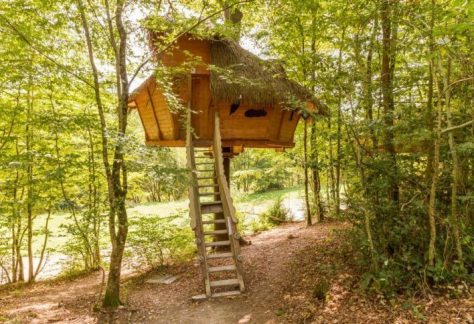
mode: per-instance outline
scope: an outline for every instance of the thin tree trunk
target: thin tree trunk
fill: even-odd
[[[26,142],[27,164],[27,239],[28,261],[28,282],[34,282],[35,278],[34,273],[34,266],[33,262],[34,258],[33,249],[33,183],[33,162],[32,141],[33,137],[32,114],[33,105],[32,101],[33,95],[31,90],[28,90],[27,108],[26,135]],[[30,80],[29,86],[31,86],[31,78]]]
[[[364,98],[366,114],[366,118],[368,119],[372,141],[372,146],[374,151],[377,151],[378,142],[373,123],[373,106],[374,102],[373,97],[373,84],[372,79],[373,75],[372,68],[373,54],[375,42],[377,34],[378,24],[378,19],[376,16],[374,19],[374,24],[371,36],[367,55],[366,64],[365,85],[364,94]]]
[[[122,65],[125,61],[126,34],[124,34],[123,26],[117,26],[120,36],[120,49],[114,49],[114,53],[119,53],[120,58],[118,58],[119,65],[116,67],[121,71],[116,71],[120,76],[120,93],[117,94],[119,100],[118,107],[119,127],[118,125],[118,136],[122,137],[116,142],[112,168],[110,165],[108,153],[107,126],[101,97],[98,71],[96,67],[92,42],[90,35],[89,27],[82,0],[78,0],[78,7],[81,17],[81,21],[88,51],[89,61],[91,66],[94,83],[95,98],[99,116],[101,128],[102,150],[103,162],[107,180],[108,189],[109,211],[109,232],[112,248],[107,285],[103,301],[103,306],[108,307],[116,307],[120,305],[120,284],[121,266],[126,237],[128,231],[127,216],[125,206],[126,188],[126,175],[123,155],[121,151],[122,141],[126,125],[128,93],[128,81],[126,76],[122,79],[123,74]],[[123,3],[118,0],[115,15],[116,24],[121,23]],[[118,229],[116,229],[116,216],[119,222]],[[122,183],[121,185],[120,171],[123,171]]]
[[[17,277],[16,281],[24,282],[24,270],[23,259],[21,253],[21,247],[23,240],[23,236],[20,235],[22,228],[22,218],[19,210],[15,206],[16,218],[16,236],[15,234],[16,239],[15,246],[16,256],[16,260],[17,264],[15,266],[17,270]],[[18,157],[19,153],[18,144],[18,139],[16,142],[16,154]],[[23,200],[23,189],[19,198]],[[17,169],[17,179],[19,179],[19,173]],[[17,194],[17,191],[15,191],[15,198]],[[17,201],[16,197],[14,201]]]
[[[336,201],[335,194],[336,191],[335,186],[334,162],[333,152],[332,133],[331,135],[332,128],[331,117],[329,114],[328,119],[328,121],[327,126],[328,124],[329,138],[329,156],[328,177],[328,192],[330,192],[330,195],[328,195],[328,203],[330,206]]]
[[[371,257],[371,262],[373,270],[378,271],[378,265],[375,256],[376,252],[371,229],[371,220],[374,216],[373,210],[369,207],[374,205],[370,203],[370,194],[364,167],[363,159],[362,146],[356,133],[352,130],[353,135],[357,145],[354,146],[351,140],[351,147],[353,152],[360,178],[364,194],[363,193],[364,200],[369,208],[363,208],[364,220],[364,226],[367,237],[367,241],[369,246]],[[349,127],[346,123],[346,130],[349,137]]]
[[[87,131],[89,142],[89,163],[88,167],[89,175],[89,193],[90,197],[89,208],[93,217],[93,263],[92,267],[95,269],[99,268],[101,264],[100,241],[101,218],[100,214],[100,210],[98,204],[99,197],[98,196],[98,183],[97,185],[98,178],[96,172],[95,150],[93,138],[91,128],[87,124]]]
[[[113,240],[109,274],[108,278],[106,291],[104,296],[103,305],[107,307],[116,307],[120,305],[120,281],[122,260],[128,231],[128,217],[125,203],[128,185],[127,180],[127,170],[124,156],[122,139],[124,139],[127,127],[127,121],[129,90],[126,61],[127,41],[127,33],[123,25],[122,16],[124,5],[124,1],[120,0],[116,2],[115,19],[115,23],[119,37],[118,49],[116,49],[118,63],[116,73],[120,75],[120,92],[117,94],[118,100],[119,125],[118,130],[119,141],[115,144],[112,172],[112,182],[114,193],[114,207],[118,222],[118,229],[110,224],[115,224],[115,220],[109,221],[111,238]]]
[[[320,222],[324,220],[324,210],[322,205],[321,196],[321,185],[319,169],[319,160],[317,144],[317,136],[316,121],[313,121],[311,128],[311,138],[312,166],[311,168],[312,172],[312,176],[314,196],[316,212],[317,222]]]
[[[49,223],[51,216],[51,206],[49,206],[46,220],[44,230],[45,231],[43,243],[38,263],[36,269],[34,273],[34,277],[35,277],[39,274],[42,269],[43,264],[44,260],[44,257],[48,241],[49,235],[49,228],[48,230]]]
[[[460,230],[458,204],[459,170],[459,164],[453,132],[448,132],[448,140],[452,161],[452,172],[451,195],[451,207],[450,224],[452,231],[455,248],[456,253],[460,267],[463,271],[465,270],[461,240],[460,235]],[[451,64],[449,57],[448,59],[446,71],[443,75],[443,87],[445,97],[446,113],[446,119],[448,128],[452,127],[452,120],[450,102],[451,97],[449,84]],[[441,64],[441,60],[438,60],[439,70],[443,71]]]
[[[17,199],[19,179],[19,173],[17,169],[15,172],[15,180],[13,186],[12,200],[14,204],[13,203],[12,210],[12,220],[11,225],[12,245],[11,254],[12,252],[11,261],[12,272],[11,276],[13,282],[17,282],[18,278],[18,254],[17,250],[19,245],[18,240],[19,222],[20,215],[18,211],[17,203]],[[16,149],[18,144],[16,139]]]
[[[307,226],[311,226],[312,224],[312,219],[310,206],[309,199],[309,193],[308,168],[308,164],[307,143],[307,118],[305,118],[304,121],[304,182],[305,198],[307,222]]]
[[[335,188],[335,215],[339,217],[340,211],[340,189],[341,167],[341,128],[342,120],[341,122],[342,106],[342,85],[340,81],[342,69],[342,54],[344,43],[346,29],[347,28],[343,27],[340,43],[338,58],[337,76],[338,96],[337,126],[337,145],[336,149],[337,153],[336,160]]]
[[[389,172],[388,176],[389,188],[389,196],[395,208],[398,212],[399,196],[398,171],[395,147],[394,146],[394,134],[393,130],[394,122],[394,109],[393,86],[393,76],[395,64],[395,48],[396,30],[392,29],[392,12],[393,0],[381,0],[381,14],[382,32],[383,36],[382,41],[382,58],[381,81],[381,86],[383,102],[383,119],[384,123],[383,142],[385,151],[388,156],[388,166]]]
[[[436,136],[433,143],[433,153],[429,152],[428,155],[427,176],[431,176],[431,183],[429,196],[428,209],[429,234],[428,255],[428,265],[432,267],[434,266],[435,257],[436,227],[436,196],[438,180],[438,174],[440,155],[441,116],[442,112],[440,97],[438,97],[438,107],[436,129]],[[434,17],[434,12],[435,0],[431,0],[431,4],[430,39],[429,49],[430,51],[429,70],[427,120],[427,126],[432,129],[433,104],[434,62],[432,56],[434,52],[434,41],[433,37]],[[438,90],[438,95],[440,95],[439,88]]]

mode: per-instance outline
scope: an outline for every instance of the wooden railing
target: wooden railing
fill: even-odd
[[[189,177],[188,181],[190,181],[188,188],[189,194],[189,201],[190,223],[192,229],[194,230],[196,242],[198,249],[198,256],[200,263],[202,272],[206,295],[210,297],[211,293],[209,273],[207,268],[206,253],[206,248],[203,241],[203,230],[201,214],[201,209],[199,201],[198,181],[196,171],[193,137],[191,121],[192,108],[190,99],[187,115],[186,132],[186,144],[187,166]]]
[[[236,217],[236,213],[230,193],[230,189],[228,180],[225,175],[223,159],[222,141],[220,131],[220,119],[218,114],[216,111],[215,116],[214,134],[213,143],[213,153],[215,160],[215,169],[219,190],[221,200],[224,212],[224,216],[227,223],[229,234],[229,238],[237,270],[238,278],[240,282],[240,287],[241,291],[245,291],[242,274],[243,273],[240,250],[240,243],[239,245],[240,236],[237,230],[238,219]]]
[[[196,167],[195,163],[194,152],[193,138],[190,121],[191,117],[191,112],[189,109],[187,119],[186,145],[187,165],[189,177],[188,182],[189,180],[190,184],[188,188],[189,194],[189,202],[191,222],[191,227],[194,231],[196,227],[198,219],[200,218],[198,213],[200,213],[199,198],[198,188],[196,187],[197,183],[197,176],[195,171]]]

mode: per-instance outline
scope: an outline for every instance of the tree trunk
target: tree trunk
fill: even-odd
[[[398,210],[399,198],[399,194],[398,171],[396,153],[394,145],[394,134],[393,130],[394,122],[394,109],[393,86],[393,78],[395,63],[395,45],[396,33],[392,28],[392,13],[393,0],[382,0],[381,7],[382,41],[382,56],[381,79],[381,84],[383,104],[383,119],[384,123],[383,140],[384,149],[388,159],[388,168],[389,196],[395,209]]]
[[[34,261],[33,248],[33,179],[33,160],[32,141],[33,137],[32,114],[33,105],[32,100],[33,96],[31,91],[29,89],[28,93],[26,131],[26,143],[27,165],[27,239],[28,261],[28,282],[34,282],[35,277],[34,274],[34,266],[33,259]]]
[[[452,231],[456,254],[461,270],[465,271],[460,231],[458,204],[459,171],[459,164],[454,137],[454,132],[448,132],[448,142],[450,150],[452,162],[452,171],[451,194],[451,205],[450,224]],[[446,71],[443,75],[443,88],[445,96],[446,114],[446,119],[448,128],[452,127],[452,120],[450,103],[451,95],[449,80],[450,78],[451,62],[448,57]],[[443,71],[440,59],[439,62],[439,70]]]
[[[327,188],[328,192],[328,205],[332,207],[332,204],[335,203],[336,198],[335,197],[335,191],[336,193],[335,185],[334,162],[333,152],[332,133],[331,135],[332,127],[332,123],[330,113],[328,117],[328,121],[327,126],[328,124],[329,137],[328,141],[329,147],[329,158],[328,175],[328,184]]]
[[[342,85],[340,81],[342,69],[342,54],[346,29],[347,28],[343,27],[340,43],[338,58],[337,71],[337,76],[338,98],[337,125],[337,144],[336,151],[337,149],[336,163],[335,186],[335,204],[334,209],[336,217],[340,215],[340,189],[341,167],[341,135],[342,113]]]
[[[231,29],[231,38],[237,42],[241,41],[240,40],[241,28],[241,22],[243,15],[238,6],[233,4],[232,1],[226,0],[218,0],[223,10],[224,14],[224,19],[226,23],[230,25]]]
[[[88,24],[82,0],[78,0],[78,7],[80,14],[94,81],[94,88],[96,103],[100,119],[103,162],[107,180],[109,208],[109,231],[112,247],[109,271],[106,290],[103,301],[103,307],[116,307],[120,305],[120,280],[122,259],[128,232],[128,219],[125,202],[127,191],[127,172],[123,149],[123,140],[125,136],[127,125],[127,119],[129,90],[126,61],[127,39],[127,34],[122,22],[123,1],[117,1],[115,12],[115,24],[119,38],[118,47],[116,43],[112,44],[115,57],[117,80],[117,103],[118,126],[117,133],[118,139],[114,145],[113,163],[111,167],[109,162],[107,132],[107,127],[104,108],[102,103],[98,71],[95,64],[94,52]],[[110,16],[107,12],[108,26],[113,25]],[[109,30],[111,38],[114,39],[113,30]],[[106,5],[108,12],[108,1]]]
[[[127,180],[127,170],[124,156],[122,139],[115,144],[114,151],[114,156],[112,168],[111,181],[113,189],[113,213],[110,213],[109,224],[109,228],[112,244],[111,262],[106,291],[103,302],[103,305],[107,307],[116,307],[120,305],[120,279],[122,262],[128,230],[128,218],[125,201],[128,187]],[[118,135],[119,139],[125,138],[127,123],[129,90],[126,61],[127,39],[127,33],[123,25],[122,15],[124,4],[122,0],[117,1],[115,13],[115,22],[119,37],[119,44],[118,49],[115,49],[119,56],[115,58],[118,60],[116,73],[120,76],[120,90],[117,94],[118,104]],[[118,223],[118,229],[115,228],[115,216],[117,217]]]
[[[319,160],[317,144],[317,125],[315,120],[311,127],[311,146],[312,158],[311,156],[312,164],[311,168],[312,172],[312,176],[314,196],[316,212],[317,222],[320,222],[324,220],[324,210],[322,205],[321,196],[321,184],[319,170]]]
[[[307,226],[311,226],[312,224],[312,220],[310,204],[309,199],[309,190],[308,169],[308,164],[307,143],[307,118],[305,118],[304,121],[304,165],[303,163],[304,169],[304,186],[305,194],[306,214]]]
[[[34,273],[34,277],[35,277],[39,274],[43,267],[44,257],[48,241],[49,235],[49,227],[48,229],[50,219],[51,217],[51,206],[49,206],[48,209],[47,220],[46,218],[44,230],[45,231],[44,236],[43,244],[36,269]]]
[[[429,152],[428,156],[427,171],[426,169],[427,178],[431,178],[428,207],[429,236],[428,251],[428,265],[432,267],[434,266],[435,257],[436,227],[436,196],[438,181],[438,174],[440,155],[441,115],[442,113],[440,93],[438,90],[438,107],[436,129],[436,134],[433,143],[433,153]],[[433,129],[433,113],[434,73],[434,61],[433,57],[434,51],[433,29],[434,25],[434,12],[435,0],[431,0],[431,4],[430,39],[429,48],[430,54],[429,65],[428,98],[426,122],[429,129]]]

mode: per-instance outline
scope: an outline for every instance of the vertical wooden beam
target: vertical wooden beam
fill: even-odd
[[[146,127],[142,116],[140,112],[140,108],[137,103],[138,102],[134,101],[138,114],[144,130],[145,136],[145,140],[147,141],[151,140],[150,139],[147,128]]]
[[[159,140],[163,139],[163,135],[161,131],[161,129],[159,125],[159,121],[156,113],[155,106],[153,100],[152,93],[151,93],[148,85],[146,86],[148,97],[149,102],[150,102],[153,113],[154,118],[157,126],[158,132],[158,140]],[[156,90],[156,85],[155,88]]]
[[[281,130],[283,126],[283,123],[285,119],[286,111],[282,111],[281,114],[280,119],[278,125],[278,129],[275,138],[276,141],[279,141],[280,139]]]

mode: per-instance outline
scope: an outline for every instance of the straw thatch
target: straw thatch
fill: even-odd
[[[267,61],[263,60],[239,46],[236,42],[228,40],[218,39],[210,40],[211,56],[211,89],[214,99],[221,101],[232,101],[242,95],[242,101],[251,104],[274,104],[276,103],[289,105],[291,101],[298,100],[305,102],[313,99],[312,94],[305,88],[288,78],[281,64],[274,61]]]
[[[209,67],[211,75],[211,90],[214,101],[233,101],[242,96],[242,102],[251,105],[270,105],[277,104],[289,108],[298,108],[308,101],[315,103],[316,113],[325,114],[327,110],[326,106],[313,96],[310,91],[296,82],[289,79],[283,66],[277,60],[264,60],[244,49],[235,41],[218,37],[211,37],[205,38],[188,33],[180,36],[202,39],[210,43],[211,63]],[[150,31],[149,37],[150,45],[157,58],[160,56],[155,45],[158,34]]]

